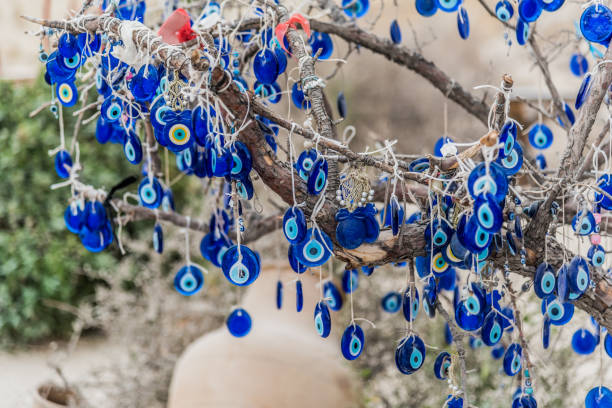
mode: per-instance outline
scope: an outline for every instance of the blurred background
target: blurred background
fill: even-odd
[[[58,122],[47,108],[31,119],[28,114],[49,100],[52,92],[42,78],[38,56],[40,41],[27,33],[38,28],[19,19],[20,14],[61,20],[80,7],[80,0],[4,0],[0,22],[5,41],[0,42],[0,173],[0,258],[0,368],[5,374],[0,382],[0,407],[34,407],[38,387],[49,381],[74,389],[89,406],[158,407],[167,406],[172,373],[178,358],[193,341],[224,326],[225,315],[243,296],[211,266],[203,292],[192,298],[181,297],[172,287],[172,277],[184,261],[183,236],[178,228],[164,227],[167,249],[161,257],[151,249],[152,222],[140,221],[129,224],[122,236],[129,255],[122,257],[116,245],[97,255],[86,252],[75,235],[66,230],[62,216],[67,203],[67,191],[48,189],[57,180],[48,151],[58,144]],[[471,34],[467,42],[458,37],[455,14],[438,13],[430,19],[417,15],[413,2],[371,2],[371,11],[359,24],[388,39],[391,19],[397,19],[403,34],[403,44],[420,52],[468,90],[482,84],[499,85],[502,73],[512,74],[515,94],[536,103],[540,94],[544,110],[548,110],[549,96],[527,48],[506,44],[505,35],[515,43],[515,37],[475,1],[467,0],[464,5],[470,18]],[[328,82],[326,92],[333,106],[340,90],[346,95],[348,115],[339,130],[353,124],[358,134],[350,147],[360,152],[375,141],[398,140],[398,153],[430,153],[436,140],[444,134],[444,95],[419,76],[363,49],[352,53],[343,69]],[[369,278],[362,277],[353,301],[360,316],[376,322],[376,328],[366,328],[367,346],[361,358],[351,364],[336,359],[340,353],[320,361],[321,366],[335,366],[347,381],[347,406],[382,407],[441,407],[447,393],[447,384],[434,379],[431,367],[438,351],[447,347],[442,320],[417,319],[415,327],[430,347],[424,368],[410,377],[396,371],[392,352],[405,329],[402,316],[382,313],[379,300],[389,291],[403,288],[406,269],[383,267]],[[578,310],[571,324],[553,330],[554,352],[541,350],[539,301],[530,292],[520,299],[537,369],[537,400],[544,407],[578,406],[599,378],[599,355],[578,356],[569,349],[571,334],[578,328],[591,326],[587,316]],[[537,26],[542,51],[551,58],[551,73],[563,97],[572,105],[581,79],[570,74],[569,59],[577,51],[593,59],[575,35],[574,25],[581,12],[581,3],[568,1],[558,13],[541,17]],[[79,136],[84,178],[92,185],[108,188],[136,170],[127,163],[119,146],[101,146],[94,140],[95,122],[81,128]],[[500,365],[487,350],[469,352],[469,391],[477,407],[501,407],[499,401],[509,401],[517,382],[498,373]],[[268,278],[257,281],[250,296],[268,309],[259,313],[272,316],[276,311],[271,291],[279,276],[286,290],[285,308],[293,309],[295,280],[283,262],[267,269]],[[197,179],[185,178],[173,186],[178,212],[206,220],[210,212]],[[448,102],[448,135],[458,142],[474,141],[487,131],[484,126],[452,102]],[[277,232],[252,245],[267,259],[285,259],[284,238]],[[313,341],[303,353],[316,353],[319,347],[337,347],[339,335],[350,317],[347,307],[333,316],[334,333],[327,346]],[[552,121],[556,142],[545,153],[550,167],[555,167],[566,134]],[[514,102],[511,114],[527,128],[538,119],[534,111]],[[324,75],[334,72],[336,61],[321,61],[316,68]],[[203,263],[198,251],[201,234],[192,233],[191,254]],[[334,58],[345,58],[347,46],[335,38]],[[148,1],[151,21],[157,22],[156,8],[162,1]],[[311,322],[312,303],[296,318]],[[343,266],[335,262],[333,278],[338,285]],[[612,381],[608,358],[602,377],[609,385]],[[65,114],[67,135],[71,135],[74,119]],[[255,184],[263,201],[268,194],[262,183]],[[471,90],[474,94],[491,97],[492,90]],[[295,120],[304,120],[301,112],[290,111]],[[332,396],[328,384],[318,392]],[[279,112],[288,112],[285,100],[278,107]]]

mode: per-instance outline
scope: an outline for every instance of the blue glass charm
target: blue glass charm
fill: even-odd
[[[604,248],[600,245],[592,245],[589,249],[587,256],[591,265],[595,267],[600,267],[604,264],[605,260],[605,252]]]
[[[556,285],[556,279],[555,272],[553,268],[550,264],[543,262],[537,268],[534,280],[534,291],[537,296],[542,299],[552,294],[555,289]]]
[[[517,43],[520,45],[525,45],[528,40],[530,32],[529,26],[528,22],[525,21],[520,18],[519,17],[516,27],[516,35]]]
[[[436,12],[438,8],[438,0],[416,0],[415,4],[417,12],[421,15],[425,17],[429,17],[433,16]],[[348,0],[343,0],[346,1]]]
[[[136,134],[132,131],[129,131],[125,139],[123,147],[124,153],[127,159],[130,163],[135,165],[139,164],[142,160],[143,154],[142,146],[140,140]]]
[[[350,361],[355,359],[359,357],[363,350],[365,346],[365,340],[363,331],[359,325],[352,323],[345,330],[342,336],[341,341],[341,350],[344,358]]]
[[[606,352],[611,359],[612,357],[612,335],[609,333],[607,333],[604,342],[604,347]]]
[[[271,49],[267,48],[259,51],[253,59],[253,71],[258,81],[264,84],[271,84],[275,82],[279,73],[279,68],[276,54]]]
[[[295,207],[290,207],[285,213],[283,219],[283,231],[288,241],[292,244],[296,244],[303,240],[306,235],[307,230],[307,226],[305,217],[303,213],[299,208]]]
[[[448,377],[448,371],[450,367],[451,363],[451,355],[447,352],[444,351],[439,353],[435,360],[433,370],[434,370],[434,374],[438,379],[442,380],[446,380]]]
[[[341,90],[338,94],[337,99],[337,105],[338,113],[341,118],[345,118],[347,109],[346,103],[346,99],[344,94]]]
[[[250,153],[248,149],[245,144],[239,141],[235,141],[232,145],[230,149],[232,156],[233,162],[230,174],[233,179],[244,181],[247,179],[252,168],[252,158]]]
[[[570,262],[568,268],[568,280],[570,288],[573,293],[577,293],[581,294],[585,292],[589,285],[590,281],[590,275],[588,265],[585,259],[579,256],[575,256]]]
[[[498,157],[497,161],[501,166],[506,176],[509,177],[517,173],[521,169],[523,162],[523,153],[522,148],[518,142],[515,142],[514,147],[510,153],[504,158]]]
[[[459,34],[462,39],[467,40],[469,36],[470,30],[469,20],[467,12],[464,7],[460,7],[457,16],[457,25]]]
[[[225,276],[232,284],[239,286],[245,286],[249,285],[255,281],[259,275],[261,267],[260,262],[259,255],[244,245],[234,245],[228,249],[223,256],[222,261],[222,268]]]
[[[60,150],[55,157],[54,164],[55,170],[58,176],[62,178],[68,178],[70,175],[70,170],[73,164],[70,154],[65,150]]]
[[[542,12],[542,8],[539,0],[519,0],[518,11],[520,18],[528,23],[536,21]]]
[[[553,136],[552,132],[549,127],[541,123],[534,125],[529,132],[529,141],[532,147],[539,149],[546,149],[551,146],[553,140]]]
[[[402,40],[402,36],[400,28],[398,23],[395,19],[391,22],[390,29],[390,37],[393,43],[396,44],[400,44]]]
[[[417,335],[412,335],[403,339],[402,339],[395,352],[395,359],[396,365],[400,372],[407,375],[411,374],[420,369],[424,362],[425,358],[425,346],[422,340]]]
[[[330,257],[333,249],[333,245],[329,237],[322,230],[310,228],[307,232],[305,238],[300,243],[295,246],[295,255],[300,263],[308,267],[313,267],[323,265]]]
[[[75,105],[78,100],[78,92],[76,87],[73,81],[69,82],[58,82],[56,85],[56,93],[57,97],[61,104],[65,107],[71,107]]]
[[[598,179],[597,186],[608,194],[612,196],[612,177],[610,177],[610,174],[604,174]],[[599,206],[603,208],[608,210],[612,210],[612,200],[606,195],[596,192],[595,195],[595,199]]]
[[[314,317],[315,327],[318,335],[324,338],[328,337],[330,333],[331,329],[331,319],[328,307],[323,301],[319,301],[316,305],[314,311]]]
[[[459,7],[462,3],[462,0],[436,0],[437,5],[439,9],[445,12],[453,12],[457,11]]]
[[[497,17],[500,21],[505,22],[509,21],[512,17],[514,13],[514,9],[511,2],[507,0],[501,0],[496,3],[495,12]]]
[[[543,299],[542,304],[542,313],[548,315],[553,325],[560,326],[564,325],[570,321],[573,316],[574,312],[574,304],[567,302],[562,304],[554,295]]]
[[[310,149],[302,152],[299,156],[296,162],[295,167],[299,175],[302,180],[307,181],[312,170],[314,164],[318,157],[318,152],[314,149]]]
[[[482,194],[487,192],[492,194],[497,202],[501,202],[507,194],[508,186],[507,180],[504,172],[501,166],[496,163],[490,163],[489,169],[488,173],[484,163],[480,163],[473,169],[468,178],[468,189],[472,198],[477,198]],[[511,146],[514,147],[514,142]]]
[[[612,391],[608,388],[604,386],[596,386],[587,393],[585,400],[585,408],[607,408],[612,407]]]
[[[389,292],[383,297],[381,301],[381,305],[384,311],[388,313],[394,313],[398,312],[402,304],[402,297],[400,293],[394,292]]]
[[[586,8],[583,12],[580,19],[580,29],[582,34],[586,40],[594,42],[601,43],[608,40],[612,34],[612,11],[606,6],[602,4],[595,4]]]
[[[312,49],[312,56],[316,55],[317,51],[322,50],[318,58],[322,60],[328,59],[332,54],[334,49],[332,40],[330,35],[326,33],[322,33],[313,31],[309,39],[309,43]]]
[[[250,316],[246,310],[242,308],[237,308],[229,315],[226,321],[226,325],[231,335],[238,338],[246,336],[250,331],[252,327],[252,321]]]
[[[161,203],[163,195],[163,189],[161,185],[157,179],[153,177],[153,178],[145,177],[141,182],[138,189],[139,198],[142,205],[148,208],[154,209],[159,207]]]
[[[584,55],[578,53],[574,53],[570,59],[570,69],[573,74],[578,77],[583,77],[588,71],[589,66],[588,61]]]
[[[327,185],[328,165],[327,161],[321,156],[319,156],[313,165],[310,173],[307,180],[307,186],[309,194],[316,195],[320,194]]]
[[[369,0],[342,0],[342,7],[346,15],[352,18],[359,18],[366,14],[370,7]]]
[[[299,279],[296,283],[296,311],[300,313],[303,308],[303,290],[302,283]]]
[[[509,376],[513,376],[517,374],[520,370],[522,366],[522,347],[517,343],[512,343],[507,349],[504,355],[503,362],[503,368],[505,373]]]
[[[163,251],[163,232],[162,228],[160,224],[156,223],[154,227],[153,234],[153,247],[156,252],[161,254]]]
[[[295,106],[299,109],[310,109],[310,101],[306,99],[306,96],[301,88],[298,81],[293,84],[291,92],[291,99]]]
[[[350,249],[354,249],[360,246],[363,242],[370,243],[375,242],[379,235],[380,229],[379,225],[375,217],[377,211],[373,204],[369,203],[362,207],[358,207],[352,212],[345,208],[340,209],[336,214],[335,218],[338,222],[336,229],[336,238],[338,242],[343,248]]]
[[[577,354],[586,355],[592,354],[597,346],[597,341],[595,336],[589,331],[583,328],[578,330],[573,334],[572,339],[572,348]]]
[[[474,204],[474,214],[476,217],[476,221],[483,230],[493,233],[499,231],[503,222],[503,217],[502,210],[497,202],[495,201],[494,196],[489,193],[484,193],[477,198]]]
[[[584,78],[578,91],[575,102],[575,109],[579,109],[587,99],[590,93],[592,81],[592,75],[589,73],[587,73]]]
[[[276,309],[281,310],[283,306],[283,283],[279,279],[276,283]]]
[[[501,339],[503,332],[501,319],[498,314],[495,310],[491,310],[486,316],[483,322],[482,330],[481,335],[482,341],[488,346],[493,346],[497,344]]]
[[[198,292],[202,287],[204,283],[204,276],[201,269],[197,266],[192,264],[191,265],[183,266],[176,274],[174,280],[174,287],[179,293],[185,296],[190,296]]]
[[[331,310],[336,311],[341,310],[343,303],[342,296],[340,292],[333,282],[329,281],[324,283],[323,288],[324,299]]]
[[[597,226],[595,219],[592,212],[585,210],[580,210],[574,217],[572,221],[572,227],[575,232],[581,236],[585,236],[590,234],[594,232]]]
[[[402,303],[402,307],[404,318],[409,322],[415,320],[418,314],[419,309],[420,301],[419,293],[417,288],[413,286],[409,286],[405,291],[403,296]]]
[[[343,271],[342,282],[342,288],[344,292],[348,294],[353,292],[358,288],[359,280],[359,275],[357,269],[352,269]]]
[[[166,122],[162,132],[167,144],[165,147],[174,152],[179,152],[192,146],[196,142],[191,128],[192,122],[192,112],[188,110],[179,112],[169,110],[164,113],[163,120]]]
[[[553,12],[557,10],[564,4],[565,0],[541,0],[540,3],[541,7],[545,10],[549,12]]]

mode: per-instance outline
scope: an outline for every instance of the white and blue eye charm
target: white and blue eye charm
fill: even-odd
[[[486,316],[483,323],[481,334],[482,341],[488,346],[493,346],[497,344],[501,340],[503,332],[503,323],[499,314],[495,310],[491,310]]]
[[[202,287],[204,283],[204,276],[201,269],[198,266],[191,264],[182,267],[177,273],[174,279],[174,287],[179,293],[185,296],[190,296],[198,292]]]
[[[166,147],[171,151],[176,153],[191,147],[195,142],[195,136],[192,130],[192,112],[188,110],[176,112],[172,110],[167,110],[163,116],[163,120],[165,123],[162,133],[163,137],[167,143]]]
[[[239,286],[245,286],[249,285],[255,281],[259,275],[261,267],[259,255],[244,245],[233,245],[224,253],[222,260],[222,269],[225,276],[232,284]]]
[[[239,141],[233,143],[231,150],[233,162],[230,174],[233,179],[243,180],[247,179],[252,168],[252,158],[250,153],[248,149],[245,144]]]
[[[381,305],[384,311],[388,313],[394,313],[398,312],[402,304],[402,297],[400,293],[392,291],[388,293],[383,297],[381,301]]]
[[[523,162],[523,153],[522,148],[518,142],[515,142],[514,146],[510,153],[504,158],[498,157],[496,161],[502,168],[506,176],[509,177],[517,173],[521,169]]]
[[[328,165],[327,161],[320,154],[313,164],[312,169],[308,177],[307,182],[307,186],[309,194],[314,195],[318,195],[323,191],[327,184],[328,169]]]
[[[61,104],[65,107],[71,107],[75,105],[78,99],[78,92],[73,80],[70,82],[58,82],[56,85],[56,93],[57,97]]]
[[[514,9],[511,2],[507,0],[501,0],[496,3],[495,12],[497,17],[500,21],[505,22],[509,21],[512,17],[514,13]]]
[[[296,244],[302,241],[306,235],[307,230],[307,226],[306,219],[303,213],[299,208],[295,207],[290,207],[285,213],[283,219],[283,231],[287,240],[288,240],[290,244]]]
[[[546,124],[538,123],[532,127],[528,134],[530,143],[532,147],[536,148],[541,150],[546,149],[552,145],[553,141],[553,135],[551,130]]]
[[[326,233],[318,229],[311,228],[308,229],[305,237],[299,244],[295,245],[295,256],[300,263],[308,267],[314,267],[323,265],[328,260],[332,253],[333,247],[331,240]]]
[[[518,343],[513,343],[507,348],[503,358],[503,368],[505,373],[509,376],[513,376],[517,374],[521,369],[522,365],[522,348]]]
[[[551,265],[543,261],[537,268],[534,280],[534,291],[537,296],[542,299],[552,294],[556,287],[556,277],[554,269]]]
[[[324,283],[323,288],[324,299],[331,310],[336,311],[340,311],[343,305],[343,301],[342,296],[339,290],[333,282],[328,281]]]
[[[344,271],[342,278],[342,288],[344,292],[348,294],[351,293],[357,289],[359,285],[359,275],[357,269],[350,269]]]
[[[404,374],[409,375],[415,372],[421,368],[425,360],[425,346],[422,340],[417,335],[413,335],[403,338],[395,352],[395,359],[396,365],[400,372]]]
[[[153,242],[153,247],[156,252],[161,254],[162,253],[164,248],[163,245],[163,231],[161,225],[157,222],[154,227],[152,240]]]
[[[246,310],[242,308],[237,308],[229,315],[226,321],[226,325],[231,335],[238,338],[246,336],[250,331],[252,327],[252,320],[250,316]]]
[[[402,306],[403,314],[406,320],[406,321],[410,322],[415,320],[418,314],[420,302],[419,293],[417,288],[413,286],[409,286],[404,293],[402,301]]]
[[[110,122],[115,122],[119,120],[123,112],[123,104],[121,100],[117,98],[111,97],[107,97],[104,101],[101,107],[101,114],[105,121]]]
[[[316,305],[314,311],[314,318],[315,328],[317,333],[320,337],[325,338],[329,336],[331,329],[331,320],[330,313],[328,307],[324,301],[319,301]]]
[[[597,226],[595,218],[592,212],[585,210],[580,210],[574,217],[572,221],[572,227],[575,232],[579,235],[584,236],[588,235],[596,231]]]
[[[138,137],[133,131],[129,131],[127,136],[125,139],[123,146],[124,153],[127,159],[130,163],[135,165],[139,164],[142,160],[143,156],[143,151],[141,143]]]
[[[318,152],[314,149],[310,149],[302,152],[299,156],[294,166],[300,177],[306,182],[307,182],[310,174],[312,170],[314,164],[318,157]]]
[[[589,249],[587,256],[591,265],[595,267],[602,267],[605,261],[605,252],[604,248],[600,245],[592,245]]]
[[[562,303],[559,298],[555,297],[555,295],[550,295],[542,300],[541,310],[542,314],[550,318],[550,324],[557,326],[562,326],[568,323],[573,317],[575,308],[573,304],[568,302]]]
[[[365,339],[363,331],[361,327],[355,323],[351,323],[345,330],[342,336],[341,341],[341,350],[344,358],[350,361],[357,359],[361,354],[365,346]]]
[[[499,231],[503,222],[503,215],[502,210],[492,194],[488,193],[484,193],[477,197],[474,204],[474,213],[477,222],[480,227],[487,232],[494,233]]]
[[[138,193],[140,201],[142,205],[148,208],[154,209],[159,207],[162,201],[163,195],[163,189],[161,185],[158,180],[154,177],[150,178],[145,176],[141,182],[138,189]]]
[[[580,296],[588,289],[590,282],[590,274],[588,265],[585,259],[579,256],[574,256],[570,262],[568,268],[568,282],[572,294],[576,294],[576,297],[570,295],[570,299],[574,299]]]
[[[443,351],[438,354],[434,363],[434,375],[440,380],[446,380],[448,377],[449,371],[451,364],[451,355],[447,352]]]

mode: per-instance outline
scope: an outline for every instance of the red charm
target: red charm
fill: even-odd
[[[309,22],[305,17],[298,13],[295,13],[285,22],[280,23],[276,26],[275,31],[275,35],[281,46],[285,51],[289,53],[284,44],[284,38],[289,28],[298,29],[298,23],[305,32],[309,38],[311,34]]]
[[[162,40],[168,44],[173,45],[179,44],[190,40],[196,37],[195,32],[191,29],[190,16],[184,9],[179,8],[172,13],[163,24],[157,33],[162,37]]]

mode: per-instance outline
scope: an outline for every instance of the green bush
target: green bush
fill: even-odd
[[[29,112],[50,98],[52,89],[41,79],[32,84],[22,85],[0,82],[0,225],[0,346],[14,345],[23,342],[30,342],[53,336],[62,336],[68,333],[73,316],[49,305],[48,299],[74,305],[92,295],[95,283],[83,272],[115,267],[117,260],[116,249],[110,249],[98,254],[89,253],[81,244],[79,238],[64,227],[63,213],[68,203],[69,189],[50,190],[49,185],[60,181],[54,170],[54,159],[47,152],[59,145],[59,123],[48,109],[32,119],[28,118]],[[92,185],[110,187],[129,174],[137,174],[138,168],[129,165],[123,157],[122,148],[117,145],[99,145],[94,138],[95,121],[82,129],[79,136],[82,162],[86,163],[81,178]],[[64,112],[67,145],[72,137],[74,120],[71,109]]]

